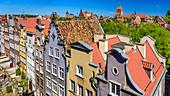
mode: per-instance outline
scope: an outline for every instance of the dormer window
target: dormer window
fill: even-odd
[[[142,61],[142,65],[146,72],[151,81],[154,82],[155,79],[153,77],[154,71],[153,73],[154,64],[150,62],[144,61]]]

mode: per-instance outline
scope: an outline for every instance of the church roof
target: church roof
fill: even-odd
[[[122,9],[122,7],[120,6],[116,9]]]

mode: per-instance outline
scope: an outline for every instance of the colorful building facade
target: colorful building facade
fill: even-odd
[[[25,31],[25,25],[24,24],[20,24],[20,70],[26,74],[26,45],[27,39]]]
[[[55,20],[53,20],[50,25],[49,36],[48,34],[48,39],[46,39],[46,42],[44,54],[45,62],[44,61],[45,67],[45,95],[50,96],[66,96],[65,90],[66,90],[66,58],[64,52],[64,41],[63,41],[61,33]]]

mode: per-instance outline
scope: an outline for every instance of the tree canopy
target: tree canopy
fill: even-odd
[[[167,62],[167,63],[166,67],[169,68],[170,66],[170,49],[169,51],[170,47],[170,33],[165,29],[164,29],[158,25],[153,23],[145,23],[147,24],[141,23],[137,28],[136,25],[132,26],[128,26],[130,25],[126,23],[121,23],[118,21],[114,22],[101,22],[101,24],[103,28],[104,31],[108,34],[120,34],[128,36],[129,36],[133,39],[131,41],[134,43],[139,42],[139,38],[143,38],[141,37],[148,35],[154,38],[155,39],[156,39],[155,45],[157,49],[157,50],[160,54],[166,58]]]

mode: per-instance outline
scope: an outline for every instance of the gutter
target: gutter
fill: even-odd
[[[63,55],[65,59],[65,96],[67,96],[67,74],[68,70],[67,63],[67,58],[63,53]]]

